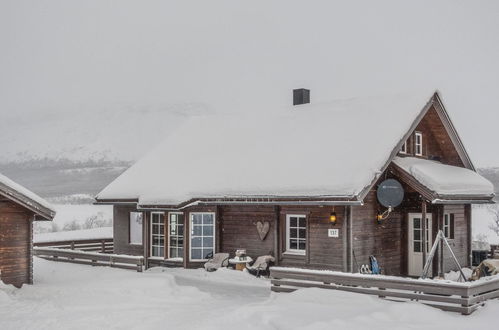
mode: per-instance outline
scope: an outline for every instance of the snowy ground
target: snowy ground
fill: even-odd
[[[158,268],[142,273],[124,270],[53,262],[35,258],[35,284],[18,290],[6,285],[0,286],[0,329],[190,329],[371,329],[456,329],[487,328],[496,323],[499,306],[499,300],[492,301],[470,316],[444,312],[416,303],[396,303],[364,295],[318,289],[303,289],[291,294],[271,294],[267,279],[257,279],[245,273],[225,269],[210,274],[202,270],[166,269]]]

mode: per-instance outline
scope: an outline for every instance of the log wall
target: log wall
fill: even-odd
[[[33,213],[10,201],[0,201],[0,264],[1,278],[4,283],[13,285],[19,287],[27,283],[31,284],[33,282],[32,263],[32,223]]]

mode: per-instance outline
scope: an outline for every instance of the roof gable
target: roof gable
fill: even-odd
[[[464,167],[473,171],[476,171],[467,152],[458,134],[456,129],[451,120],[444,106],[439,92],[435,91],[432,96],[420,112],[413,121],[409,129],[405,133],[392,150],[387,160],[381,170],[381,172],[385,172],[388,167],[399,153],[403,145],[414,132],[428,113],[433,109],[437,115],[445,130],[456,152]],[[378,177],[373,179],[370,185],[364,188],[358,199],[363,200],[376,183],[378,178]]]
[[[225,115],[197,117],[171,134],[168,139],[125,172],[96,196],[98,201],[137,199],[141,205],[176,205],[195,198],[255,198],[287,197],[292,198],[350,198],[363,199],[362,194],[371,187],[399,150],[401,143],[426,112],[434,97],[422,108],[422,104],[429,94],[358,98],[329,103],[300,105],[280,111],[269,111],[269,116],[235,116]],[[394,147],[395,141],[401,141]]]
[[[27,189],[1,174],[0,175],[0,195],[30,210],[36,214],[44,219],[48,220],[52,220],[56,213],[53,207],[46,201],[37,195]]]

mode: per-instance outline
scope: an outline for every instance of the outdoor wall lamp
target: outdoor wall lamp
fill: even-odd
[[[376,220],[378,224],[380,224],[384,221],[383,220],[387,219],[390,214],[393,210],[394,209],[390,206],[388,209],[383,212],[378,211],[376,216]]]
[[[331,224],[335,225],[337,221],[337,219],[336,212],[332,212],[330,215],[329,220]]]

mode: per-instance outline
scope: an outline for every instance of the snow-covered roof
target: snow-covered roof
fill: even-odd
[[[392,162],[408,173],[421,184],[433,192],[441,196],[456,196],[479,197],[493,197],[494,193],[494,188],[491,182],[484,178],[474,171],[464,168],[448,165],[435,161],[412,157],[396,157]]]
[[[42,198],[36,194],[24,187],[1,174],[0,175],[0,194],[21,204],[47,219],[52,219],[55,215],[56,212],[52,205]]]
[[[401,94],[386,96],[355,98],[328,103],[291,106],[284,109],[270,109],[265,116],[261,110],[255,115],[215,115],[194,118],[171,134],[165,141],[130,168],[98,194],[97,200],[138,199],[139,205],[176,205],[195,198],[228,197],[350,197],[357,196],[376,179],[389,160],[390,156],[434,94],[426,92],[412,95]]]

